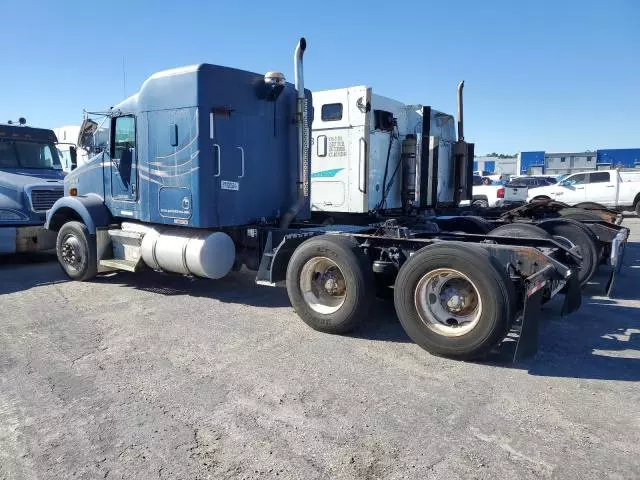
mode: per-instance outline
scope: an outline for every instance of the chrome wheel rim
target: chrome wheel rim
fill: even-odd
[[[303,298],[309,307],[316,312],[322,314],[331,314],[339,310],[345,302],[347,290],[343,273],[334,261],[325,257],[314,257],[306,262],[302,269],[299,283]]]
[[[464,335],[471,331],[478,324],[482,311],[482,300],[474,283],[464,274],[454,269],[446,268],[440,268],[427,273],[419,281],[415,290],[415,307],[423,323],[430,329],[443,336],[452,337]]]
[[[61,258],[64,265],[71,270],[75,271],[79,271],[83,259],[81,247],[78,238],[73,235],[67,235],[63,240],[61,247]]]

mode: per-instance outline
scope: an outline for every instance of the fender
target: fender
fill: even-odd
[[[57,231],[61,228],[64,223],[70,220],[75,220],[80,221],[85,224],[90,234],[95,235],[97,228],[105,227],[112,223],[112,217],[102,198],[94,194],[90,194],[82,196],[66,196],[56,201],[52,207],[47,213],[45,227],[50,230]]]

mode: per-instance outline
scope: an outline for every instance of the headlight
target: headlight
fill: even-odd
[[[21,212],[16,210],[8,209],[0,209],[0,221],[19,221],[29,218]]]

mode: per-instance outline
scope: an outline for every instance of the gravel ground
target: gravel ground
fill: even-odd
[[[330,336],[309,330],[293,313],[284,290],[255,286],[249,274],[236,274],[217,282],[154,274],[112,274],[88,283],[67,283],[54,259],[48,255],[2,258],[0,281],[0,479],[81,479],[368,478],[417,479],[640,478],[640,291],[640,220],[631,217],[625,222],[634,229],[614,301],[601,296],[602,285],[589,286],[580,311],[561,319],[557,301],[545,308],[538,357],[513,366],[499,355],[485,362],[457,362],[431,356],[408,340],[388,303],[377,302],[371,319],[352,336]]]

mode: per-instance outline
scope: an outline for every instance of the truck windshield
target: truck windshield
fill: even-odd
[[[45,143],[31,142],[12,140],[0,140],[0,168],[21,168],[44,169],[53,169],[60,170],[62,167],[56,149],[51,145]]]

